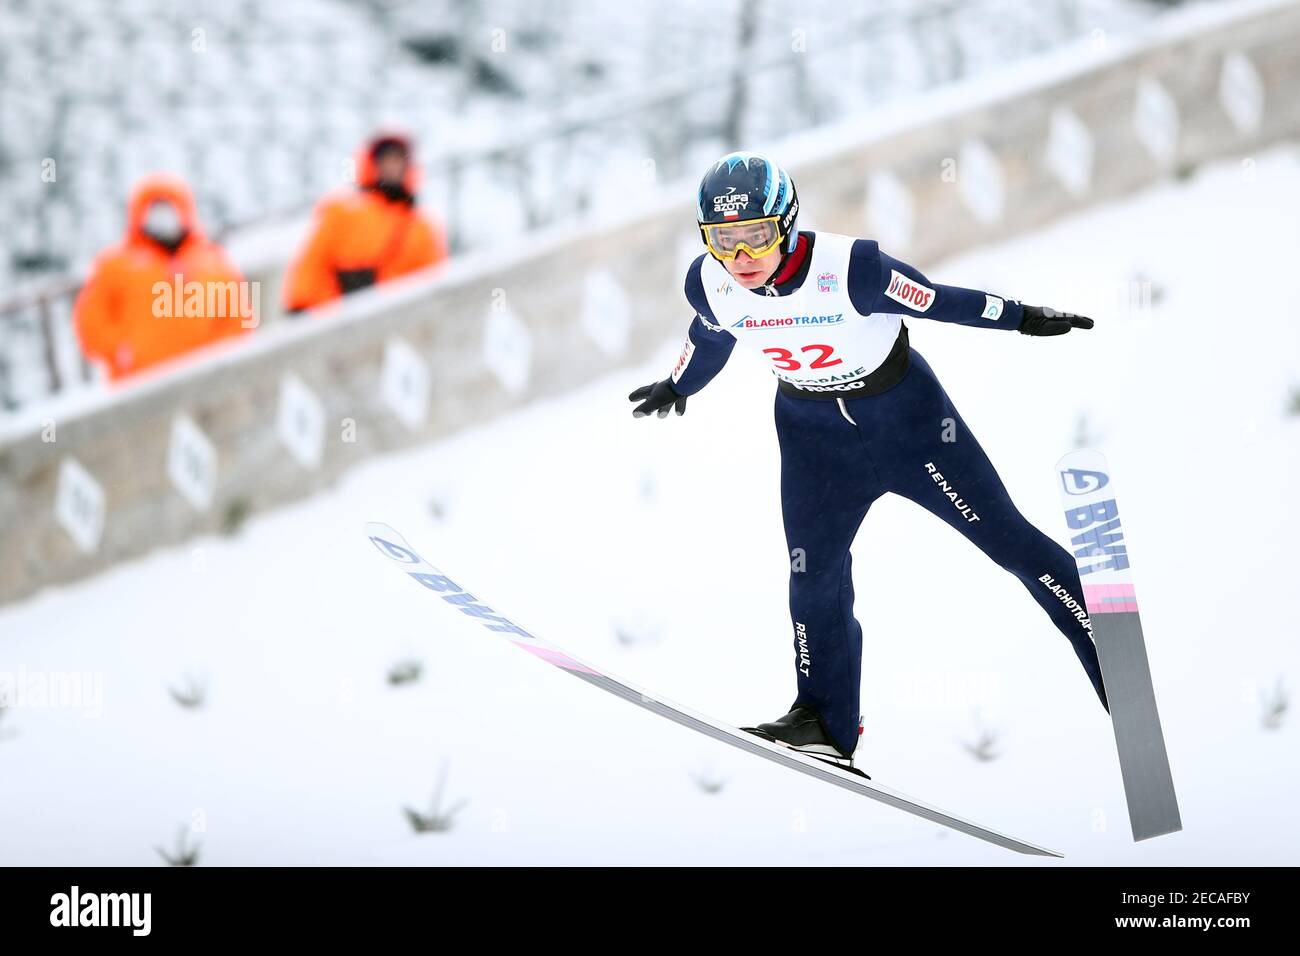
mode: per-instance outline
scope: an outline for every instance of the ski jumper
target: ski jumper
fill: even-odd
[[[923,318],[991,329],[1016,330],[1022,318],[1022,303],[974,290],[934,284],[913,267],[880,251],[875,241],[822,232],[800,232],[804,261],[793,276],[755,291],[740,287],[711,255],[702,255],[689,267],[684,291],[696,314],[671,379],[675,390],[685,396],[701,390],[721,369],[738,341],[770,360],[776,380],[775,421],[781,456],[781,500],[787,547],[792,558],[789,590],[798,692],[795,703],[817,710],[836,745],[848,753],[856,746],[860,712],[862,629],[854,617],[850,546],[872,502],[887,492],[903,495],[945,521],[1022,582],[1071,644],[1104,707],[1106,699],[1089,621],[1076,603],[1082,592],[1074,560],[1067,551],[1027,521],[1013,504],[998,474],[923,357],[910,347],[904,318]]]

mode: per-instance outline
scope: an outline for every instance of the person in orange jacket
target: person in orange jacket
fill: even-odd
[[[295,261],[288,268],[283,285],[283,305],[291,313],[317,306],[351,292],[442,262],[447,258],[447,245],[442,229],[415,210],[420,174],[414,161],[411,139],[400,133],[386,133],[375,136],[360,148],[356,158],[357,187],[326,196],[318,205],[313,230]]]
[[[127,228],[121,242],[99,253],[74,305],[73,320],[86,359],[105,368],[110,380],[118,381],[148,367],[249,329],[255,322],[247,284],[221,247],[205,237],[197,218],[193,195],[182,179],[166,174],[153,174],[138,181],[129,199]]]

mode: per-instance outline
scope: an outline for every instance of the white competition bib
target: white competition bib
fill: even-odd
[[[710,306],[720,327],[768,361],[777,378],[808,391],[843,392],[845,397],[851,397],[854,386],[845,384],[869,374],[884,362],[899,335],[902,316],[892,313],[861,314],[854,309],[847,291],[847,274],[854,237],[817,231],[808,272],[800,289],[786,296],[773,296],[741,287],[712,256],[706,256],[701,267],[701,280]]]

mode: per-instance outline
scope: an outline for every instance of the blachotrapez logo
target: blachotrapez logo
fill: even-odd
[[[749,330],[757,330],[827,326],[844,323],[844,313],[825,315],[800,315],[764,318],[756,318],[751,315],[746,315],[730,326],[734,329]]]

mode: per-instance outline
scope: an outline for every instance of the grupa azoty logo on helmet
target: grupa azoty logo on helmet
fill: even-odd
[[[720,213],[729,218],[734,217],[739,218],[740,212],[747,209],[750,197],[748,193],[736,193],[734,186],[728,186],[723,194],[713,197],[714,213]]]

